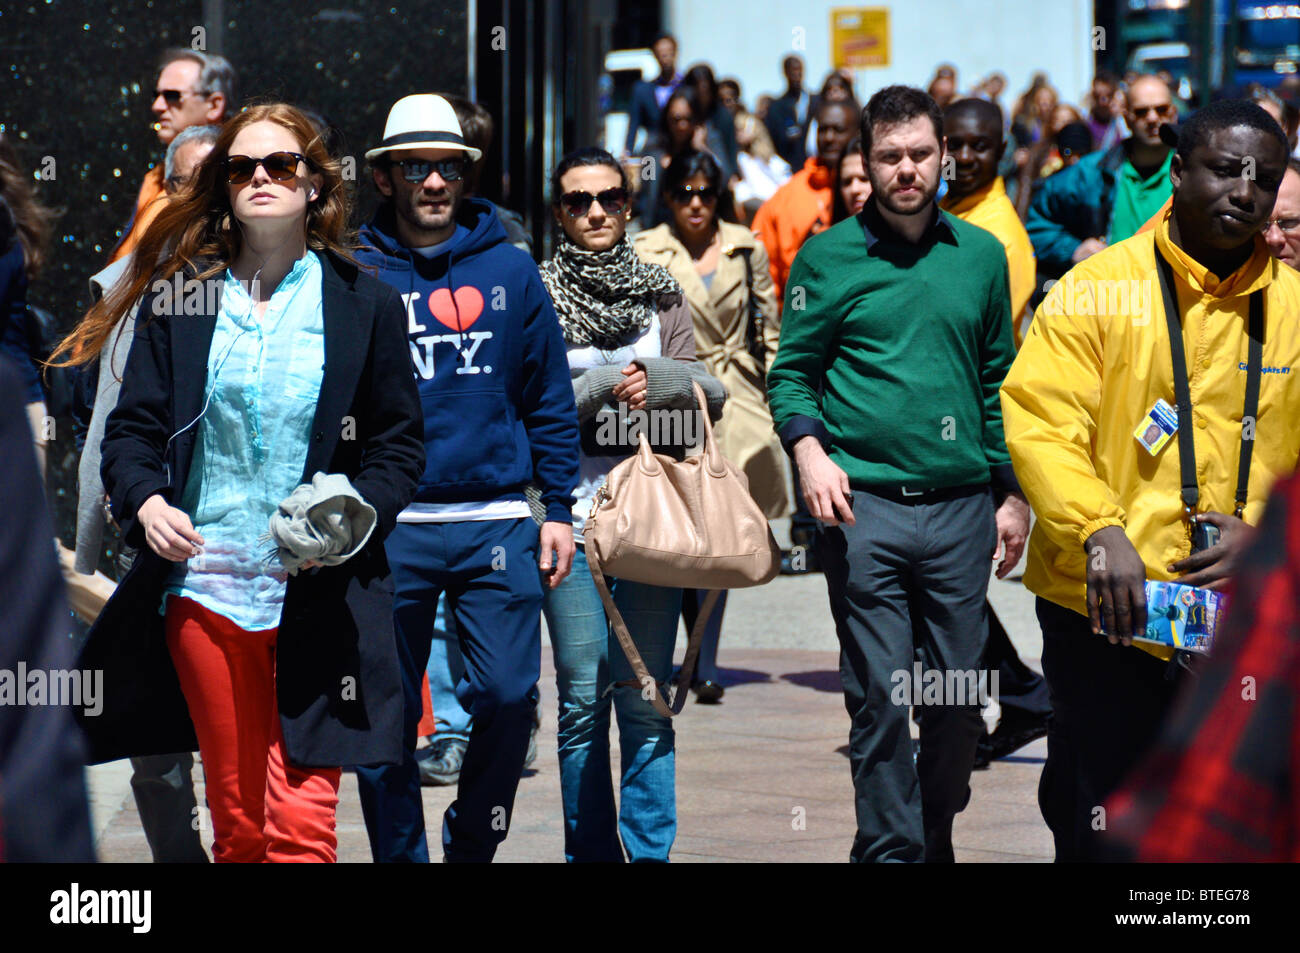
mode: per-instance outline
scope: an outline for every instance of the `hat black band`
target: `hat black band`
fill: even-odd
[[[385,138],[381,144],[380,148],[388,148],[400,145],[419,142],[446,142],[461,145],[465,145],[463,137],[454,133],[429,131],[430,132],[411,132],[400,134]]]

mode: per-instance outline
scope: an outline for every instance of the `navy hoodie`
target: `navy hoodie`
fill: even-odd
[[[550,299],[531,256],[510,244],[493,204],[481,199],[464,199],[456,220],[467,229],[430,259],[411,251],[398,240],[392,203],[385,203],[371,222],[361,228],[358,260],[377,269],[379,278],[398,290],[407,308],[410,351],[424,415],[426,467],[413,500],[426,504],[525,498],[523,488],[531,482],[539,486],[547,520],[571,523],[572,492],[578,481],[579,440],[577,414],[562,333]]]

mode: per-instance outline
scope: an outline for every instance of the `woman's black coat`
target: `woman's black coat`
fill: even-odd
[[[395,763],[401,759],[403,702],[392,617],[393,587],[382,543],[413,496],[425,462],[422,414],[409,358],[405,310],[393,289],[332,254],[321,253],[325,366],[301,482],[318,472],[344,473],[377,513],[377,525],[364,550],[339,566],[298,573],[289,578],[277,641],[276,678],[280,718],[289,758],[300,766]],[[89,740],[89,762],[198,749],[195,733],[166,644],[160,605],[165,582],[174,565],[149,549],[136,514],[147,498],[159,492],[175,506],[185,486],[199,426],[175,434],[200,414],[206,391],[206,370],[224,274],[207,280],[203,300],[172,316],[153,316],[153,292],[144,297],[118,405],[108,419],[102,446],[102,474],[126,542],[141,552],[93,626],[79,664],[82,669],[102,669],[104,702],[99,716],[78,716]]]

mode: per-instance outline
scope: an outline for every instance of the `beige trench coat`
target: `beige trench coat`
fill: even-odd
[[[664,266],[682,286],[691,311],[698,358],[730,393],[723,416],[714,430],[724,455],[747,475],[750,493],[770,520],[785,516],[790,512],[785,456],[774,430],[757,361],[746,349],[749,310],[745,256],[749,254],[754,291],[763,315],[763,336],[769,369],[776,353],[780,329],[767,255],[763,247],[745,227],[720,222],[722,250],[710,289],[696,272],[689,254],[665,223],[636,235],[634,246],[641,259]]]

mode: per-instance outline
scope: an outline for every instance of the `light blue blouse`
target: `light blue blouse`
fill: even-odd
[[[322,265],[311,250],[298,261],[274,291],[260,320],[254,313],[254,302],[243,285],[227,272],[207,366],[208,405],[200,420],[194,455],[180,503],[205,541],[202,554],[176,566],[164,592],[188,597],[251,632],[278,627],[288,578],[271,543],[265,538],[270,517],[301,480],[323,374],[324,348]]]

